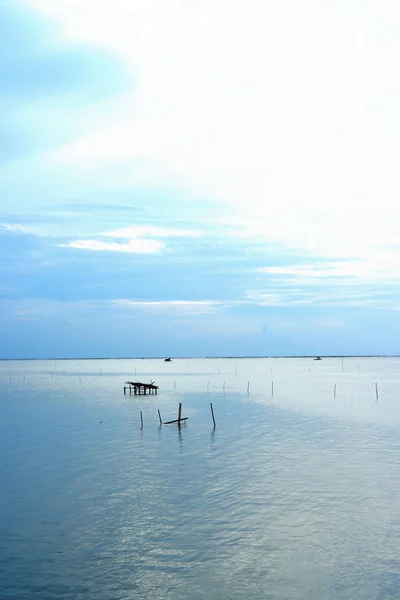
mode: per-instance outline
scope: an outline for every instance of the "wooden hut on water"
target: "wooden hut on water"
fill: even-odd
[[[133,395],[132,394],[136,395],[157,394],[159,387],[154,384],[154,382],[148,383],[137,382],[127,381],[124,387],[124,396],[129,391],[129,395]]]

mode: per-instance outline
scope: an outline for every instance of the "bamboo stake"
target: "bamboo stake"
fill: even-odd
[[[216,425],[214,414],[212,403],[210,403],[211,412],[214,426],[215,429]]]

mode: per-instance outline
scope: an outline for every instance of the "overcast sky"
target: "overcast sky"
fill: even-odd
[[[400,354],[400,4],[392,0],[15,0],[0,2],[0,358],[236,355],[371,354]]]

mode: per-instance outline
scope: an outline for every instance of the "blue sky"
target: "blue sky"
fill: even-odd
[[[400,154],[400,9],[394,1],[289,0],[285,2],[258,0],[113,0],[3,0],[0,5],[0,332],[2,340],[0,358],[241,355],[358,354],[400,353],[400,214],[398,165]]]

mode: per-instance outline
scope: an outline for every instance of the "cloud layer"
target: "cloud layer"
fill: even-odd
[[[398,234],[400,184],[398,180],[400,73],[399,9],[396,3],[369,0],[357,5],[342,2],[237,0],[205,0],[197,3],[175,0],[89,0],[23,0],[0,5],[0,80],[0,212],[2,333],[17,354],[22,352],[25,335],[34,331],[43,340],[31,354],[56,351],[55,328],[68,354],[74,355],[81,347],[68,327],[79,322],[88,340],[86,351],[106,354],[120,346],[122,354],[129,354],[125,329],[158,331],[178,353],[203,354],[397,352],[400,257]],[[153,335],[144,351],[172,354]]]

